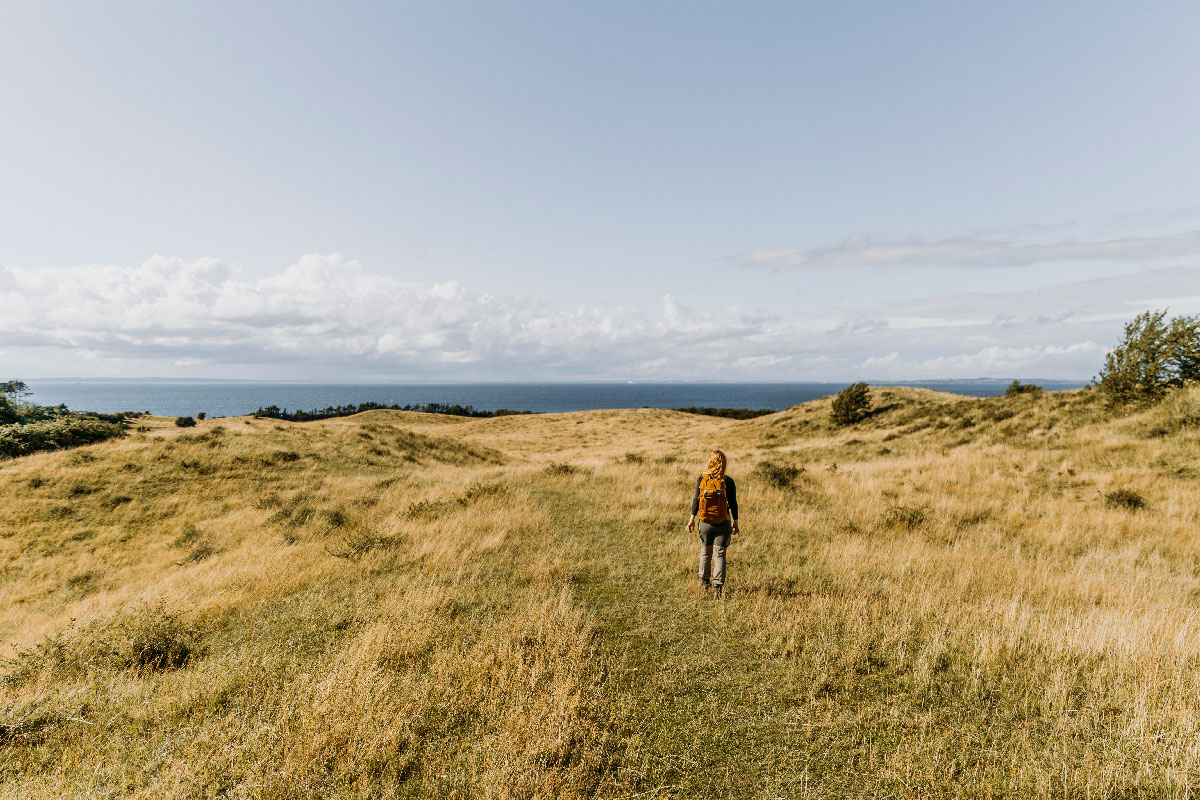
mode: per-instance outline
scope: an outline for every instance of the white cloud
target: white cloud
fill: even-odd
[[[502,297],[478,294],[456,281],[417,283],[372,272],[356,261],[334,254],[306,256],[275,275],[252,281],[217,259],[189,261],[156,256],[139,265],[3,270],[6,288],[0,291],[0,363],[15,375],[190,375],[216,377],[340,379],[365,377],[428,380],[682,379],[820,380],[943,377],[1055,377],[1087,379],[1097,372],[1104,350],[1120,337],[1122,323],[1144,308],[1160,307],[1154,298],[1194,298],[1200,269],[1178,267],[1010,292],[945,295],[792,317],[742,310],[696,311],[667,294],[657,314],[626,307],[581,306],[562,311],[531,295]]]
[[[356,261],[335,254],[306,256],[276,275],[248,281],[217,259],[183,260],[156,256],[134,267],[98,266],[6,271],[13,287],[0,296],[0,354],[12,359],[17,351],[43,353],[41,374],[59,374],[86,354],[98,360],[179,365],[234,365],[291,366],[291,374],[393,373],[419,377],[534,378],[621,377],[632,363],[682,377],[696,376],[696,347],[706,347],[715,361],[728,364],[743,356],[746,368],[787,360],[764,352],[768,345],[747,340],[760,330],[756,323],[737,315],[696,313],[668,295],[663,298],[661,316],[649,317],[629,308],[581,307],[562,313],[532,296],[498,297],[474,294],[458,282],[413,283],[370,272]],[[795,336],[800,326],[790,324],[787,335]]]
[[[731,367],[737,370],[759,370],[788,363],[792,360],[792,356],[765,355],[761,356],[752,356],[737,358],[732,362]]]
[[[971,353],[960,353],[927,360],[919,365],[925,374],[933,375],[946,373],[997,376],[1032,373],[1041,370],[1047,375],[1053,376],[1064,366],[1070,365],[1073,357],[1083,354],[1093,357],[1097,362],[1108,349],[1092,340],[1061,346],[1051,345],[1016,348],[1012,347],[990,346]]]
[[[867,368],[891,366],[900,362],[900,355],[899,351],[893,351],[887,355],[880,357],[869,357],[862,363],[862,367]]]
[[[916,239],[876,240],[865,234],[852,236],[837,245],[812,248],[757,249],[738,256],[737,261],[748,266],[779,268],[828,269],[863,267],[929,266],[954,267],[1007,267],[1049,262],[1099,260],[1112,261],[1140,261],[1200,255],[1200,231],[1153,236],[1133,236],[1110,238],[1064,239],[1038,243],[1028,243],[978,237],[957,237],[934,240]]]

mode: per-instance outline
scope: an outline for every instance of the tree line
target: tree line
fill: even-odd
[[[263,407],[254,412],[254,417],[300,422],[314,421],[339,417],[343,417],[374,410],[395,410],[478,418],[484,418],[531,414],[535,412],[504,409],[492,411],[476,409],[470,405],[435,403],[422,404],[390,405],[373,402],[332,406],[322,409],[289,411],[274,405]]]

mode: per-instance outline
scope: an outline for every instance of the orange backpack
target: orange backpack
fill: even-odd
[[[724,479],[717,479],[703,473],[700,478],[699,493],[699,520],[708,524],[720,524],[726,521],[728,514],[728,504]]]

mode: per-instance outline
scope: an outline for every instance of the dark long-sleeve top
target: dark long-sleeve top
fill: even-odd
[[[730,477],[726,475],[724,479],[726,488],[728,505],[730,518],[734,521],[738,520],[738,508],[735,481]],[[702,476],[698,476],[694,493],[691,505],[691,514],[694,516],[698,514],[699,508],[699,498],[700,484]]]

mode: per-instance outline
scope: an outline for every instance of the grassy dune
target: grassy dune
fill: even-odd
[[[1139,416],[1111,417],[1090,391],[976,400],[914,389],[875,390],[879,413],[849,429],[830,428],[828,399],[744,422],[651,409],[476,419],[381,411],[308,424],[224,418],[183,433],[164,418],[141,419],[150,429],[123,440],[0,463],[0,768],[0,797],[461,798],[1187,797],[1200,777],[1200,394],[1183,394]],[[739,486],[743,532],[731,549],[728,598],[715,604],[700,594],[694,576],[695,540],[683,531],[693,478],[712,446],[725,448]]]

